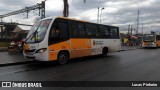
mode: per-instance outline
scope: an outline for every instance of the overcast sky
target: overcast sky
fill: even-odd
[[[139,33],[143,32],[142,31],[142,22],[143,24],[143,30],[146,34],[147,33],[151,31],[151,29],[156,31],[160,30],[160,0],[86,0],[86,3],[83,2],[83,0],[69,0],[70,10],[70,12],[69,17],[74,18],[80,19],[96,23],[97,21],[98,6],[99,8],[100,6],[100,14],[101,12],[101,8],[103,7],[106,9],[102,10],[102,12],[101,17],[102,15],[102,22],[100,23],[104,24],[118,26],[119,26],[121,31],[122,29],[123,31],[128,30],[128,26],[129,24],[136,28],[137,16],[138,10],[140,11],[139,28]],[[9,12],[21,9],[25,7],[34,5],[38,3],[41,3],[42,0],[0,0],[0,13],[1,15]],[[62,16],[63,8],[63,0],[47,0],[46,3],[46,16]],[[31,11],[29,14],[29,18],[26,18],[26,14],[20,14],[4,18],[3,21],[8,22],[10,22],[12,18],[12,22],[16,22],[28,24],[33,24],[35,18],[38,17],[38,11]]]

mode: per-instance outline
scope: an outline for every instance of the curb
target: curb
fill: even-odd
[[[0,52],[4,52],[8,50],[8,48],[0,48]]]
[[[25,61],[23,62],[16,62],[10,63],[0,64],[0,67],[10,66],[15,65],[20,65],[27,64],[35,62],[36,61]]]
[[[139,48],[128,49],[124,49],[120,50],[120,52],[123,51],[135,50],[136,49],[141,49],[143,47],[139,47]]]

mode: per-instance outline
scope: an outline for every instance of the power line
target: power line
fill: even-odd
[[[39,11],[39,16],[41,13],[41,18],[45,18],[45,1],[41,1],[43,2],[39,4],[38,2],[37,5],[29,6],[31,7],[26,7],[22,9],[5,14],[1,15],[0,16],[1,20],[2,18],[14,15],[26,12],[27,13],[27,17],[28,19],[28,14],[30,11],[38,9]]]

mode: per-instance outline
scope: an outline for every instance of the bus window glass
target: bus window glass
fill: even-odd
[[[72,22],[71,24],[72,32],[71,30],[72,34],[72,37],[78,38],[81,37],[85,37],[85,32],[83,23],[77,22]]]
[[[118,28],[114,27],[110,27],[110,37],[113,38],[119,38],[119,35]]]
[[[31,29],[31,33],[30,31],[29,36],[27,36],[26,44],[27,43],[32,43],[41,42],[44,38],[48,28],[51,22],[51,19],[46,19],[48,20],[45,20],[38,22],[38,24],[33,25]]]
[[[100,26],[99,29],[101,39],[102,38],[109,38],[109,30],[107,26]]]
[[[156,38],[158,40],[160,40],[160,35],[157,35]]]
[[[97,25],[86,23],[85,25],[85,29],[88,37],[98,37],[99,35],[98,28],[97,30]]]
[[[61,22],[56,20],[53,24],[50,31],[49,38],[49,42],[51,43],[55,43],[68,38],[68,24],[65,22]]]
[[[144,35],[143,40],[143,41],[147,41],[151,42],[155,41],[155,35],[149,34],[151,35]]]
[[[81,37],[85,37],[85,35],[84,24],[80,23],[78,23],[78,29],[80,38]]]
[[[59,38],[67,38],[68,36],[68,30],[67,23],[61,22],[59,22],[59,26],[55,29],[57,30],[56,33],[59,34]],[[58,30],[59,30],[59,31],[58,32]]]
[[[72,37],[78,37],[78,36],[77,23],[75,22],[71,22],[71,31],[72,35],[71,33]]]

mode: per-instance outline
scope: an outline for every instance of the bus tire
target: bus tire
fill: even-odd
[[[102,51],[102,56],[107,56],[108,52],[108,48],[106,47],[104,47]]]
[[[68,53],[66,52],[60,52],[58,55],[58,59],[57,57],[58,63],[62,65],[67,63],[69,56],[68,58]]]

